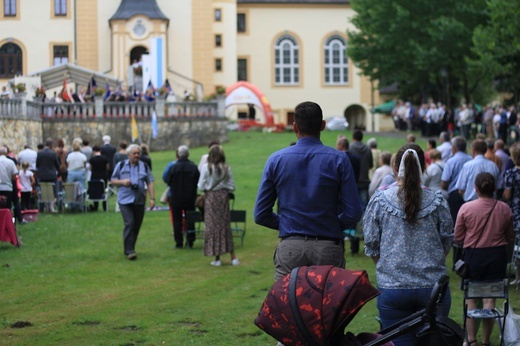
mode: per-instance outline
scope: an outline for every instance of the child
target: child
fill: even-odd
[[[33,188],[35,181],[33,172],[29,170],[29,162],[22,162],[22,169],[19,173],[20,182],[22,187],[21,194],[22,210],[26,210],[31,209],[30,200]]]

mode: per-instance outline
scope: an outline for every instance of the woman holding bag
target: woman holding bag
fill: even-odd
[[[214,266],[221,266],[220,255],[230,252],[232,265],[237,266],[239,262],[235,255],[230,223],[229,192],[235,190],[235,185],[230,166],[226,164],[225,153],[220,145],[213,145],[209,150],[207,163],[203,164],[200,177],[198,183],[198,189],[204,193],[204,220],[205,224],[204,241],[204,256],[215,256],[215,260],[210,263]]]
[[[454,242],[463,244],[464,253],[462,258],[466,264],[467,268],[465,279],[476,281],[501,280],[506,277],[507,256],[506,245],[514,240],[513,223],[513,215],[508,205],[503,202],[494,199],[494,193],[496,188],[494,176],[489,173],[483,172],[477,175],[475,179],[475,188],[478,199],[464,204],[458,212],[455,228]],[[477,320],[467,318],[466,322],[468,335],[466,345],[476,345]],[[481,345],[490,345],[490,338],[494,322],[494,319],[484,319],[482,322],[483,326],[482,341]],[[495,299],[483,299],[483,309],[491,309],[495,308]],[[468,310],[476,309],[477,305],[476,300],[467,299]]]

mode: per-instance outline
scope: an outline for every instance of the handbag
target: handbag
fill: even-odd
[[[205,195],[203,194],[201,194],[196,196],[195,205],[198,209],[203,209],[204,207],[205,199]]]
[[[201,194],[196,196],[195,203],[195,207],[202,211],[203,211],[205,204],[205,197],[204,193]],[[227,177],[227,170],[223,177],[211,186],[211,188],[205,191],[211,191]]]
[[[465,279],[467,274],[467,265],[465,261],[461,259],[460,259],[455,263],[454,268],[454,270],[457,275],[463,279]],[[480,239],[491,215],[497,203],[497,199],[494,205],[487,217],[487,218],[476,242],[472,249],[472,251],[468,259],[469,263],[473,254],[474,250]]]
[[[160,202],[163,204],[167,204],[168,202],[168,195],[170,191],[170,187],[167,187],[163,193],[162,194],[160,198]]]

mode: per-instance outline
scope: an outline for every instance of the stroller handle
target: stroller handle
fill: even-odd
[[[449,285],[449,278],[447,275],[443,275],[435,284],[431,292],[430,298],[427,305],[425,309],[425,315],[431,317],[434,321],[437,314],[437,310],[441,308],[445,295]]]

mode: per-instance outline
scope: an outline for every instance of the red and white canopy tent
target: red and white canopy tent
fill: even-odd
[[[259,109],[260,109],[264,117],[264,126],[271,127],[275,126],[273,114],[268,100],[258,88],[250,83],[244,81],[240,81],[226,88],[226,92],[225,107],[247,104],[253,104]],[[255,120],[249,120],[251,122],[256,122]]]

